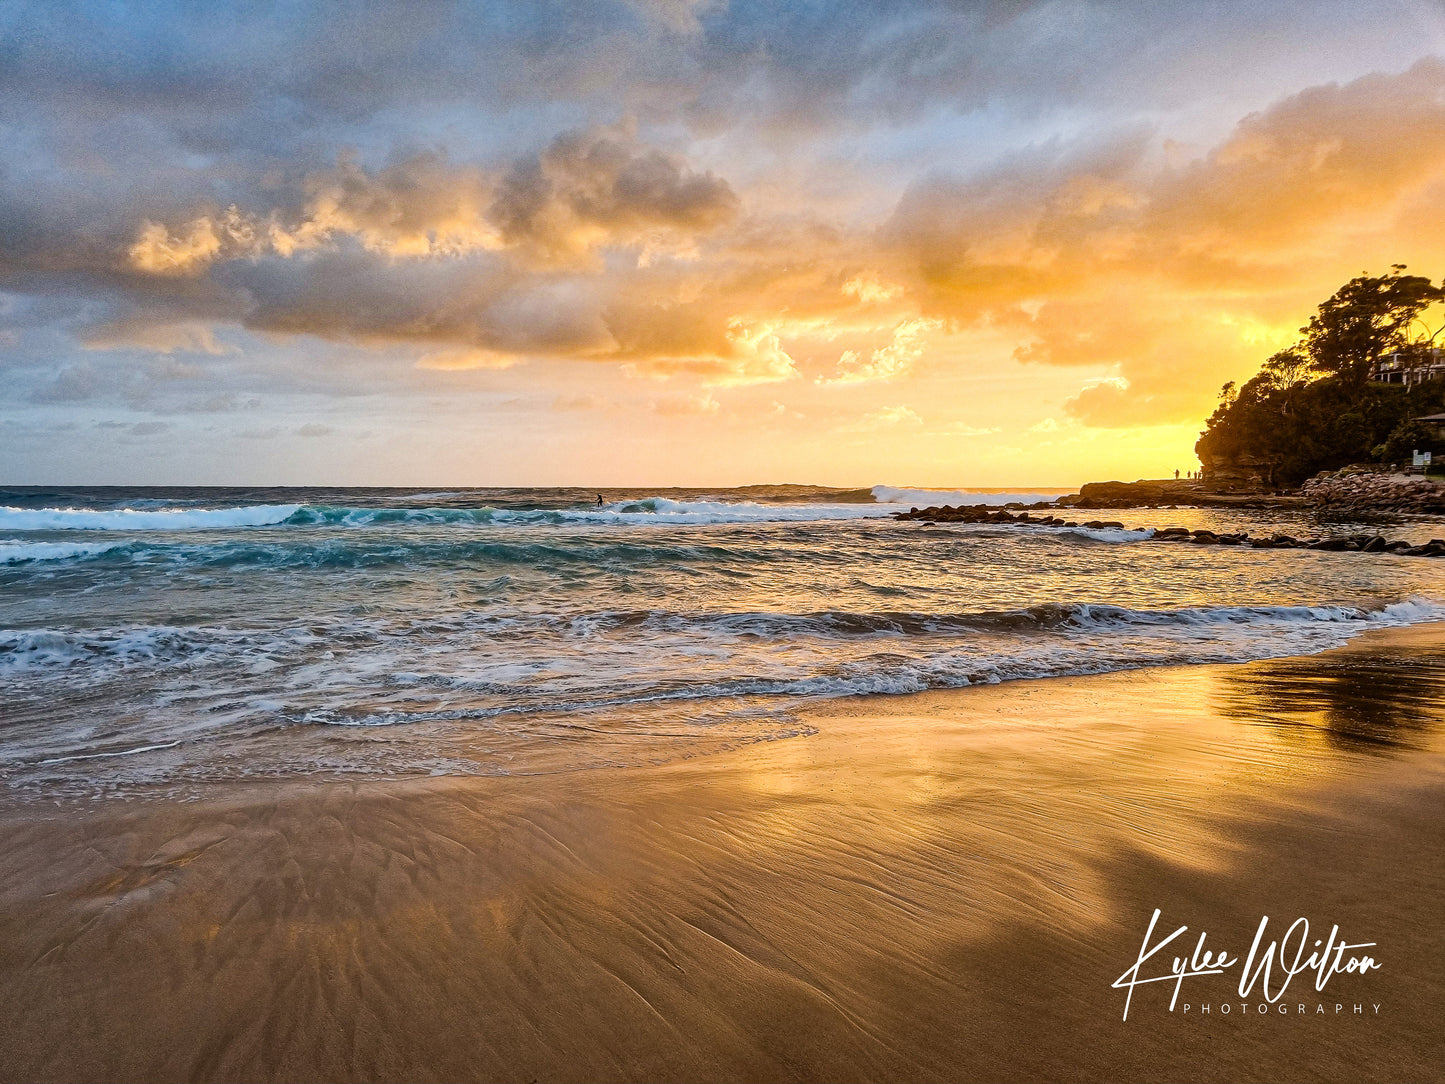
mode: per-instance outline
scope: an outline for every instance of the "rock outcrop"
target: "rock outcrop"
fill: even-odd
[[[1140,481],[1130,483],[1110,481],[1089,483],[1081,487],[1078,497],[1071,502],[1073,507],[1084,508],[1139,507],[1173,503],[1179,498],[1170,496],[1166,487],[1159,483]]]
[[[1183,543],[1214,546],[1243,546],[1258,549],[1305,549],[1321,551],[1445,558],[1445,539],[1435,538],[1419,545],[1406,540],[1390,540],[1378,534],[1359,534],[1329,537],[1298,538],[1278,532],[1253,538],[1248,532],[1224,533],[1174,526],[1163,528],[1126,528],[1122,522],[1097,520],[1078,522],[1051,515],[1031,515],[1025,511],[1016,512],[979,505],[968,506],[932,506],[893,514],[893,519],[920,521],[925,528],[943,524],[1011,524],[1020,526],[1078,528],[1089,530],[1114,529],[1151,530],[1148,541],[1156,543]]]
[[[1300,491],[1307,506],[1344,511],[1353,510],[1436,513],[1445,511],[1445,486],[1422,477],[1396,473],[1346,468],[1340,471],[1321,474],[1307,481]]]
[[[1299,503],[1297,498],[1247,491],[1226,494],[1206,492],[1203,484],[1195,479],[1161,479],[1130,482],[1115,481],[1086,483],[1078,494],[1058,498],[1056,506],[1086,509],[1193,506],[1256,507],[1273,507]]]
[[[1200,453],[1204,487],[1209,493],[1224,494],[1259,494],[1278,492],[1275,477],[1275,464],[1266,458],[1246,455],[1227,458]]]

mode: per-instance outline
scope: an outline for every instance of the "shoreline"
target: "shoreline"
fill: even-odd
[[[822,703],[799,714],[816,733],[663,765],[544,776],[239,787],[195,803],[115,802],[84,809],[0,808],[12,842],[0,860],[0,988],[13,1011],[0,1033],[3,1079],[869,1079],[1442,1079],[1444,989],[1437,978],[1445,819],[1445,623],[1375,630],[1317,656],[1173,667]],[[1383,971],[1334,978],[1325,1015],[1311,987],[1308,1014],[1221,1016],[1231,985],[1199,977],[1188,987],[1211,999],[1211,1015],[1170,1013],[1161,987],[1139,988],[1127,1023],[1113,982],[1133,959],[1152,907],[1224,947],[1245,949],[1262,913],[1377,943]],[[1378,1014],[1333,1013],[1333,1003],[1381,1004]]]

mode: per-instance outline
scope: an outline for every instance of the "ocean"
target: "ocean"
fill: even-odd
[[[915,504],[1033,502],[1066,492],[757,486],[738,489],[602,490],[548,489],[198,489],[10,487],[0,489],[0,784],[21,800],[140,794],[193,797],[219,782],[551,773],[660,763],[805,734],[796,710],[818,700],[1203,662],[1228,662],[1322,651],[1370,628],[1445,619],[1445,565],[1414,557],[1149,543],[1151,526],[1345,533],[1359,526],[1292,512],[1185,509],[1079,513],[1124,523],[1104,529],[898,523],[890,515]],[[1443,534],[1439,519],[1394,520],[1387,533],[1418,542]]]

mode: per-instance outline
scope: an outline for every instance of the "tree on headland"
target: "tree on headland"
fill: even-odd
[[[1365,275],[1352,279],[1321,305],[1306,327],[1301,328],[1302,340],[1296,351],[1322,373],[1334,374],[1357,386],[1367,381],[1373,364],[1384,356],[1409,349],[1413,344],[1409,333],[1426,307],[1445,298],[1445,288],[1434,286],[1427,277],[1403,274],[1405,265],[1394,265],[1388,275],[1372,277]]]
[[[1426,308],[1445,299],[1445,282],[1438,286],[1422,276],[1404,274],[1406,267],[1396,264],[1386,276],[1362,275],[1347,282],[1323,303],[1301,332],[1299,343],[1268,358],[1256,375],[1242,385],[1226,384],[1195,449],[1206,464],[1248,463],[1270,485],[1293,485],[1316,472],[1370,459],[1396,458],[1401,447],[1422,435],[1410,426],[1413,418],[1445,407],[1445,381],[1435,380],[1409,389],[1370,381],[1371,369],[1386,356],[1425,348],[1435,339],[1419,321]]]

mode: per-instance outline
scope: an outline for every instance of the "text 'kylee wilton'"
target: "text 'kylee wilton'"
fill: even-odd
[[[1333,926],[1327,938],[1311,940],[1309,922],[1303,917],[1296,920],[1279,940],[1272,940],[1261,950],[1269,923],[1268,915],[1262,917],[1240,972],[1238,991],[1240,999],[1248,999],[1257,982],[1263,1003],[1255,1006],[1253,1011],[1289,1014],[1289,1005],[1281,1003],[1293,977],[1303,972],[1313,973],[1315,990],[1321,993],[1336,974],[1361,974],[1381,969],[1381,964],[1367,954],[1354,955],[1355,950],[1375,947],[1375,942],[1349,943],[1339,937],[1339,926]],[[1126,1021],[1136,986],[1169,981],[1174,985],[1169,1007],[1171,1013],[1177,1009],[1184,980],[1227,973],[1241,962],[1238,953],[1206,948],[1208,933],[1201,930],[1191,954],[1173,957],[1167,971],[1162,970],[1162,958],[1153,965],[1152,975],[1145,966],[1159,953],[1189,931],[1184,925],[1153,943],[1161,911],[1155,908],[1134,963],[1111,984],[1114,989],[1127,989],[1123,1017]],[[1222,1014],[1231,1014],[1234,1003],[1222,1002],[1217,1010]],[[1204,1013],[1212,1010],[1201,1002],[1194,1011]],[[1352,1005],[1353,1012],[1364,1013],[1365,1004]],[[1240,1001],[1240,1011],[1250,1011],[1250,1002]],[[1325,1003],[1317,1003],[1317,1013],[1328,1013]],[[1305,1004],[1296,1002],[1298,1014],[1308,1011]],[[1334,1005],[1335,1012],[1345,1012],[1344,1003]],[[1189,1003],[1184,1003],[1182,1011],[1191,1011]],[[1375,1014],[1380,1010],[1377,1004],[1372,1006]]]

